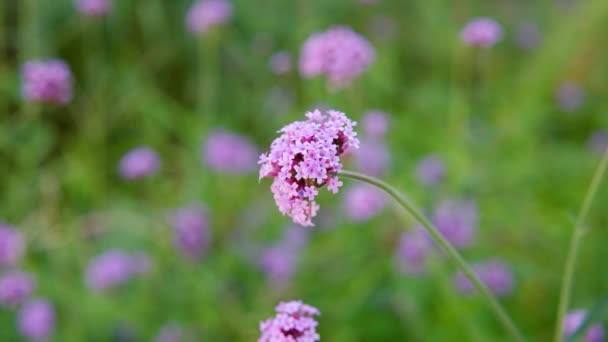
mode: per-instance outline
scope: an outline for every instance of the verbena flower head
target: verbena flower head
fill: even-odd
[[[374,110],[366,113],[362,119],[361,124],[363,131],[368,137],[381,138],[387,133],[389,125],[389,115],[383,111]]]
[[[323,75],[327,77],[329,88],[336,89],[342,88],[348,85],[365,70],[375,60],[375,51],[371,44],[362,36],[347,27],[336,26],[331,28],[326,31],[313,34],[304,43],[301,52],[299,67],[300,73],[305,77],[310,78],[316,76]]]
[[[72,74],[67,64],[60,60],[56,59],[50,59],[48,60],[34,60],[26,62],[23,66],[21,71],[22,81],[22,95],[25,101],[48,103],[59,105],[64,105],[70,102],[72,98]]]
[[[542,33],[540,27],[536,23],[530,22],[523,22],[518,26],[516,34],[516,42],[519,47],[524,50],[532,50],[536,48],[541,44],[542,40]]]
[[[110,0],[75,0],[75,4],[76,8],[82,15],[94,17],[100,17],[104,16],[109,13],[111,8],[111,4]]]
[[[179,208],[172,214],[171,223],[174,233],[174,240],[175,244],[184,255],[190,258],[196,258],[202,255],[208,246],[210,241],[210,236],[208,220],[206,210],[200,207]]]
[[[269,247],[262,252],[259,259],[260,266],[272,284],[278,286],[282,286],[289,282],[297,269],[297,265],[301,250],[306,244],[308,237],[306,231],[302,230],[297,227],[290,227],[284,231],[284,236],[279,242]]]
[[[477,229],[478,221],[477,207],[472,200],[448,200],[441,203],[435,211],[432,220],[438,229],[450,243],[456,247],[467,247],[472,243],[475,237]]]
[[[476,45],[484,47],[490,47],[492,46],[502,39],[503,33],[502,27],[494,19],[481,17],[472,20],[464,26],[460,34],[462,40],[469,45]]]
[[[357,184],[345,191],[344,210],[347,216],[350,220],[360,222],[369,220],[381,212],[385,207],[387,203],[387,199],[382,191],[368,184]]]
[[[431,238],[423,226],[418,224],[410,231],[403,233],[399,241],[397,252],[397,259],[401,272],[413,275],[417,275],[423,273],[425,269],[427,257],[433,246]]]
[[[0,305],[13,307],[21,303],[29,298],[34,290],[35,284],[33,278],[28,274],[17,270],[13,270],[3,274],[0,277]]]
[[[122,177],[128,180],[133,180],[153,175],[153,174],[157,173],[160,168],[161,162],[157,153],[153,149],[143,146],[134,149],[130,151],[122,157],[119,166],[119,171]]]
[[[587,314],[587,310],[581,309],[576,310],[572,311],[565,317],[564,322],[563,331],[564,337],[568,337],[574,334],[583,323],[585,321]],[[600,324],[595,324],[590,327],[583,336],[583,342],[603,342],[605,334],[603,326]]]
[[[260,158],[260,178],[269,177],[274,179],[271,188],[276,203],[281,213],[290,216],[294,222],[304,226],[313,226],[311,219],[316,215],[319,207],[315,201],[319,189],[326,186],[329,191],[337,193],[342,183],[336,174],[342,170],[341,155],[349,149],[359,147],[359,142],[353,129],[356,123],[348,119],[345,114],[331,109],[325,113],[315,110],[306,114],[308,119],[304,121],[297,121],[286,126],[277,132],[282,134],[272,142],[270,152],[262,154]]]
[[[51,303],[43,299],[36,299],[26,302],[20,310],[18,316],[18,327],[20,334],[30,340],[46,340],[53,334],[55,326],[55,312]]]
[[[442,181],[445,173],[445,166],[442,159],[434,155],[432,155],[425,158],[419,162],[416,169],[416,173],[418,180],[427,185],[436,185]]]
[[[270,61],[270,65],[271,69],[275,74],[280,75],[288,73],[292,68],[292,57],[288,52],[282,51],[276,53],[271,57]]]
[[[472,265],[472,269],[477,276],[492,292],[498,296],[504,296],[509,294],[512,292],[514,285],[513,275],[511,270],[504,262],[494,259],[483,263]],[[457,289],[464,294],[470,294],[474,292],[475,288],[468,278],[462,272],[458,272],[455,276],[454,281]]]
[[[24,252],[25,246],[25,242],[22,234],[18,231],[4,224],[0,223],[0,268],[8,268],[16,266]]]
[[[142,253],[136,253],[132,254],[119,250],[109,250],[95,257],[90,261],[86,272],[85,279],[88,287],[95,291],[100,291],[109,290],[118,286],[137,275],[145,273],[149,270],[150,262],[148,257]]]
[[[592,152],[599,155],[603,154],[608,146],[608,130],[599,130],[594,132],[593,132],[588,141],[588,146]]]
[[[564,82],[558,89],[556,93],[556,100],[560,108],[565,111],[569,112],[573,112],[579,108],[583,105],[586,97],[585,91],[578,82],[570,81],[568,82]]]
[[[232,173],[247,173],[256,170],[256,160],[259,152],[253,144],[244,136],[224,131],[215,131],[210,133],[204,147],[204,158],[207,165],[217,171]]]
[[[198,0],[189,9],[186,20],[186,24],[191,33],[198,35],[199,34],[205,34],[214,27],[222,25],[232,17],[232,6],[230,2],[226,0]]]
[[[184,342],[184,332],[180,326],[174,323],[169,323],[162,327],[160,331],[153,341],[157,342]]]
[[[380,176],[386,171],[390,164],[391,159],[387,144],[378,139],[363,138],[360,149],[353,152],[355,165],[356,169],[369,175],[376,176]]]
[[[261,336],[257,342],[312,342],[319,341],[321,336],[315,331],[318,324],[313,317],[320,314],[319,310],[300,301],[292,301],[288,302],[281,302],[276,308],[276,316],[260,323]]]

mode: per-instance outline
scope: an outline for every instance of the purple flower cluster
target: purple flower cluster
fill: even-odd
[[[599,130],[592,133],[588,140],[588,146],[591,151],[596,154],[602,155],[608,147],[608,130]]]
[[[380,213],[385,207],[387,203],[387,199],[384,193],[375,187],[367,184],[357,184],[345,191],[344,211],[350,220],[360,222],[368,220]]]
[[[435,155],[430,155],[425,158],[419,162],[416,169],[416,173],[418,180],[424,184],[429,185],[435,185],[440,183],[443,179],[445,172],[445,167],[444,163],[442,159]]]
[[[184,342],[184,332],[181,327],[174,323],[169,323],[162,327],[160,331],[153,341],[158,342]]]
[[[153,149],[143,146],[134,149],[125,154],[120,161],[119,168],[119,172],[122,177],[128,180],[133,180],[153,175],[153,174],[157,173],[160,168],[161,162],[157,153]]]
[[[18,314],[18,327],[21,335],[31,340],[44,340],[53,334],[55,323],[55,312],[51,303],[46,300],[40,299],[34,299],[25,303]]]
[[[389,151],[384,139],[384,137],[388,130],[389,123],[388,114],[377,110],[374,110],[367,113],[362,119],[362,128],[365,134],[359,149],[353,152],[355,165],[356,169],[366,174],[374,176],[379,176],[383,174],[389,166],[391,160]]]
[[[366,113],[362,119],[361,124],[363,131],[365,135],[371,138],[380,138],[384,137],[388,130],[390,122],[389,115],[385,112],[377,110],[373,110]]]
[[[433,245],[432,241],[428,233],[422,226],[418,224],[410,231],[403,233],[399,241],[397,252],[397,258],[401,271],[408,274],[415,275],[423,273],[425,268],[425,264],[429,253],[432,249]]]
[[[524,50],[532,50],[536,48],[541,44],[542,40],[542,33],[540,27],[536,24],[532,22],[524,22],[519,25],[517,29],[516,36],[516,42],[519,47]]]
[[[460,34],[462,40],[468,45],[475,45],[487,48],[492,46],[502,39],[503,33],[502,27],[494,19],[481,17],[472,20],[464,26]]]
[[[4,224],[0,223],[0,268],[4,267],[7,268],[15,267],[23,255],[25,247],[25,242],[22,234],[18,231]]]
[[[281,213],[290,216],[294,222],[304,226],[313,226],[311,219],[315,216],[319,207],[314,200],[318,193],[318,189],[326,185],[329,191],[337,193],[342,183],[336,174],[343,169],[340,156],[350,148],[359,148],[359,142],[353,129],[356,123],[348,119],[345,114],[334,110],[329,110],[324,114],[318,110],[306,113],[308,120],[291,123],[280,130],[281,136],[272,142],[270,152],[262,154],[260,158],[260,178],[269,177],[274,179],[271,189],[276,203]]]
[[[473,270],[476,275],[492,292],[498,296],[504,296],[509,294],[512,292],[514,285],[513,275],[509,267],[504,262],[494,259],[483,263],[472,265]],[[473,293],[475,289],[472,283],[462,272],[458,272],[454,278],[454,282],[457,289],[464,294],[469,294]]]
[[[60,105],[64,105],[70,102],[72,98],[72,74],[67,64],[60,60],[56,59],[48,60],[33,60],[25,63],[22,68],[21,72],[22,78],[22,95],[25,101],[48,103]]]
[[[171,223],[174,233],[174,242],[184,256],[194,259],[202,255],[209,245],[210,239],[210,234],[208,220],[206,211],[200,207],[178,208],[173,214],[171,218]]]
[[[216,171],[235,173],[246,173],[254,171],[256,167],[256,162],[258,151],[246,137],[225,131],[215,131],[210,133],[204,147],[204,157],[206,164]]]
[[[578,309],[571,312],[565,317],[564,322],[563,331],[564,337],[568,337],[575,333],[585,320],[587,315],[587,310],[582,309]],[[600,324],[593,324],[587,331],[583,336],[583,342],[603,342],[605,337],[604,327]]]
[[[305,77],[309,78],[320,75],[326,75],[329,87],[333,89],[343,88],[349,84],[366,69],[375,60],[375,51],[371,44],[363,37],[349,28],[340,26],[331,28],[326,31],[313,34],[304,43],[302,48],[299,66],[300,73]]]
[[[312,342],[319,341],[321,336],[315,331],[318,324],[314,318],[315,315],[320,315],[319,310],[300,301],[292,301],[288,302],[281,302],[276,308],[276,316],[260,323],[260,327],[261,335],[257,342]]]
[[[35,285],[33,278],[28,274],[17,270],[13,270],[5,273],[0,276],[0,305],[10,307],[14,307],[28,299],[34,291]]]
[[[304,247],[307,241],[307,232],[296,227],[292,227],[284,231],[284,236],[281,241],[263,251],[259,259],[262,269],[272,284],[279,286],[285,285],[292,277],[296,270],[297,263],[301,249]]]
[[[127,281],[133,277],[147,272],[150,267],[150,260],[145,254],[141,253],[130,254],[120,250],[109,250],[95,257],[90,261],[86,272],[85,279],[87,286],[91,289],[99,292],[112,289]]]
[[[478,219],[477,208],[475,204],[472,200],[466,200],[462,201],[456,200],[448,200],[441,203],[435,211],[432,220],[433,223],[449,242],[456,247],[468,247],[473,241],[475,237],[478,223]]]
[[[579,83],[572,81],[564,82],[558,89],[555,96],[558,104],[561,109],[568,112],[574,112],[584,104],[585,99],[586,95],[584,90]]]
[[[292,58],[289,52],[281,51],[276,53],[271,57],[270,61],[270,65],[271,69],[275,74],[280,75],[285,74],[291,71],[292,67]]]
[[[75,0],[75,4],[76,8],[82,15],[94,17],[101,17],[107,15],[111,8],[110,0]]]
[[[204,34],[214,27],[222,25],[232,17],[232,6],[230,2],[226,0],[198,0],[189,9],[186,19],[186,24],[191,33],[198,35],[199,34]]]

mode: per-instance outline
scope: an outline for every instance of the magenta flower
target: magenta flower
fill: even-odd
[[[75,0],[75,4],[76,8],[82,15],[94,17],[100,17],[104,16],[109,13],[111,8],[111,4],[110,0]]]
[[[452,200],[448,200],[441,203],[435,211],[432,221],[438,229],[450,243],[457,247],[467,247],[472,243],[475,237],[478,223],[478,219],[477,208],[474,202],[470,200],[460,201]]]
[[[185,256],[193,259],[199,257],[208,247],[210,240],[210,234],[208,220],[206,211],[202,208],[198,207],[185,208],[177,209],[172,216],[171,223],[174,233],[174,238],[175,244],[183,254]]]
[[[153,175],[153,174],[157,173],[160,168],[161,162],[157,153],[153,149],[144,146],[133,149],[122,157],[119,166],[119,172],[124,179],[133,180]]]
[[[46,340],[53,334],[55,325],[55,312],[51,303],[46,300],[40,299],[35,299],[26,302],[19,312],[18,317],[18,328],[22,336],[30,340]]]
[[[558,89],[556,93],[556,100],[560,108],[568,112],[573,112],[582,106],[585,100],[586,95],[584,89],[576,82],[570,81],[568,82],[564,82]]]
[[[87,286],[91,289],[99,292],[112,289],[124,283],[133,277],[148,272],[150,265],[149,259],[145,254],[141,253],[130,254],[120,250],[109,250],[95,257],[90,261],[86,272],[85,279]]]
[[[608,130],[599,130],[592,133],[588,140],[588,146],[592,152],[599,155],[603,154],[608,146]]]
[[[382,175],[386,171],[390,164],[391,160],[387,145],[383,141],[376,139],[366,139],[361,143],[361,147],[357,150],[353,152],[356,169],[369,175],[376,176]]]
[[[198,0],[189,9],[186,19],[186,24],[191,33],[197,35],[206,33],[213,28],[221,25],[227,22],[232,16],[232,6],[230,2],[226,0]]]
[[[401,272],[413,275],[417,275],[424,272],[426,261],[429,253],[432,249],[433,245],[431,238],[422,225],[416,225],[412,230],[404,233],[401,236],[397,250],[397,259]]]
[[[388,130],[389,126],[389,115],[383,111],[373,110],[366,113],[361,121],[361,125],[364,133],[369,137],[375,138],[379,138],[384,137]]]
[[[299,67],[300,72],[304,77],[309,78],[316,76],[323,75],[327,78],[329,87],[333,89],[339,89],[348,85],[365,70],[371,65],[375,58],[375,52],[373,47],[366,39],[349,28],[339,26],[331,28],[326,31],[314,34],[305,41],[302,48]]]
[[[17,270],[13,270],[3,274],[0,278],[0,305],[13,307],[21,303],[29,298],[34,290],[35,284],[33,278],[28,274]]]
[[[420,161],[416,169],[416,173],[418,180],[427,185],[436,185],[442,181],[445,173],[445,166],[442,160],[438,156],[432,155],[427,157]]]
[[[503,33],[502,27],[494,19],[481,17],[472,20],[466,24],[460,34],[462,40],[469,45],[476,45],[487,48],[492,46],[502,39]]]
[[[158,342],[181,342],[185,341],[184,336],[184,332],[181,327],[174,323],[169,323],[162,327],[160,331],[153,341]]]
[[[348,119],[345,114],[331,109],[324,114],[318,110],[306,113],[308,120],[291,123],[280,130],[281,136],[272,142],[270,152],[262,154],[260,158],[260,179],[265,177],[274,178],[271,188],[276,203],[281,213],[290,216],[294,222],[304,226],[313,226],[311,219],[316,216],[319,207],[315,201],[319,189],[326,186],[329,191],[337,193],[342,183],[336,174],[342,170],[341,155],[350,148],[359,148],[359,142],[353,129],[356,123]]]
[[[284,51],[275,53],[270,60],[270,65],[271,69],[275,74],[280,75],[285,74],[291,71],[292,67],[292,58],[290,54]]]
[[[482,263],[472,265],[472,269],[477,276],[492,292],[498,296],[504,296],[509,294],[512,292],[514,285],[513,275],[510,268],[503,262],[495,259]],[[457,289],[464,294],[469,294],[474,293],[475,289],[472,283],[462,272],[458,272],[454,278],[454,282]]]
[[[587,310],[582,309],[578,309],[570,312],[565,318],[564,321],[563,331],[564,337],[568,337],[575,333],[585,320],[587,315]],[[603,326],[600,324],[593,324],[587,331],[583,336],[583,342],[603,342],[605,334]]]
[[[387,198],[381,190],[367,184],[357,184],[345,191],[344,210],[348,218],[353,221],[361,222],[369,220],[381,212],[385,207],[387,203]]]
[[[67,64],[60,60],[56,59],[51,59],[47,60],[34,60],[26,62],[23,66],[21,71],[22,81],[22,95],[25,101],[32,102],[39,102],[60,105],[64,105],[70,102],[72,98],[72,74]]]
[[[281,302],[276,308],[276,316],[260,323],[261,336],[257,342],[312,342],[319,341],[321,336],[315,331],[318,324],[314,318],[315,315],[320,315],[319,310],[300,301],[292,301],[288,302]]]
[[[278,286],[286,285],[293,276],[296,270],[301,250],[305,245],[308,238],[306,232],[296,227],[291,227],[285,231],[281,241],[263,251],[260,257],[259,262],[262,269],[272,284]]]
[[[20,232],[4,224],[0,223],[0,268],[5,267],[10,268],[16,266],[24,253],[25,243],[23,236]]]
[[[217,171],[232,173],[245,173],[252,172],[256,167],[256,161],[258,153],[256,147],[252,145],[250,141],[244,136],[224,131],[216,131],[209,134],[208,138],[204,147],[204,158],[207,165]]]

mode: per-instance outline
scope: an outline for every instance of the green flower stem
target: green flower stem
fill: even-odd
[[[602,159],[597,168],[586,193],[578,215],[576,221],[572,238],[570,244],[561,285],[561,287],[554,341],[559,342],[563,341],[563,332],[564,317],[567,311],[569,305],[569,301],[573,283],[573,278],[578,252],[582,238],[588,230],[585,226],[584,222],[590,209],[593,200],[608,166],[608,146],[605,151]]]
[[[474,285],[477,289],[486,299],[499,320],[515,341],[524,341],[525,339],[501,305],[490,291],[478,278],[455,248],[449,243],[432,223],[404,196],[395,188],[379,179],[351,171],[344,170],[339,173],[342,176],[367,183],[382,189],[394,199],[409,213],[427,229],[434,239]]]

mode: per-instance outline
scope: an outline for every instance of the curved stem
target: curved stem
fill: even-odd
[[[587,190],[576,221],[572,238],[570,244],[562,280],[558,308],[556,328],[554,336],[554,341],[559,342],[563,340],[563,320],[569,305],[569,301],[573,283],[573,278],[578,252],[582,238],[587,231],[584,222],[590,209],[593,200],[608,166],[608,148],[607,146],[601,161],[598,166]]]
[[[404,196],[395,188],[379,179],[365,175],[356,172],[343,170],[339,174],[342,176],[368,183],[381,189],[390,195],[394,199],[409,213],[419,222],[424,226],[434,239],[461,270],[477,289],[485,298],[501,323],[512,336],[515,341],[524,341],[523,335],[519,331],[511,319],[491,292],[478,278],[457,250],[449,243],[432,223]]]

